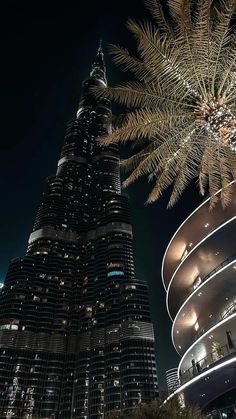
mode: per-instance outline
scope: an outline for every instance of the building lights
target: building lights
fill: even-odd
[[[236,380],[231,373],[232,369],[227,369],[228,365],[236,362],[236,313],[234,293],[235,289],[231,272],[236,269],[235,258],[235,248],[233,238],[235,234],[235,200],[225,212],[217,203],[215,213],[209,213],[209,200],[204,201],[202,205],[194,211],[176,232],[166,250],[163,261],[162,269],[163,281],[167,289],[167,305],[170,316],[173,318],[172,339],[176,349],[182,357],[178,369],[178,373],[182,384],[179,390],[187,397],[187,401],[204,406],[219,395],[219,391],[224,392],[229,379],[231,385],[236,386]],[[187,243],[188,253],[184,248],[181,259],[177,258],[178,249],[183,243]],[[222,387],[218,381],[216,387],[213,382],[209,387],[214,373],[215,381],[222,377]],[[233,193],[235,193],[236,180],[231,184]],[[203,225],[203,230],[194,230],[197,225]],[[189,241],[189,237],[194,237],[194,243]]]
[[[76,117],[68,124],[56,175],[47,179],[45,189],[25,256],[11,262],[7,275],[7,280],[0,294],[0,312],[1,316],[0,333],[0,386],[2,390],[1,417],[18,417],[20,412],[29,419],[40,416],[55,417],[60,411],[61,417],[81,417],[88,419],[95,413],[102,417],[108,416],[114,409],[119,412],[123,407],[123,399],[128,410],[141,402],[146,403],[157,397],[157,383],[153,329],[150,319],[147,284],[135,277],[133,257],[133,240],[128,199],[120,190],[119,156],[117,146],[103,148],[97,140],[111,129],[110,119],[111,113],[109,100],[102,98],[97,98],[91,94],[91,86],[106,86],[106,72],[100,47],[90,75],[83,85],[83,92]],[[124,358],[136,374],[135,378],[123,364]],[[131,393],[127,390],[134,382],[135,386]],[[147,362],[147,357],[152,359],[151,365]],[[143,382],[148,389],[143,390]]]
[[[124,276],[124,272],[123,271],[115,270],[107,273],[107,277],[120,276]]]

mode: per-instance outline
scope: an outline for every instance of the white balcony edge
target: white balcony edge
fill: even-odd
[[[175,233],[172,237],[165,251],[162,262],[161,271],[162,281],[165,289],[166,291],[168,287],[166,286],[164,276],[164,267],[166,255],[169,249],[169,248],[173,241],[176,236],[185,223],[203,206],[209,202],[211,198],[209,197],[204,201],[187,217],[181,224],[178,228]],[[219,194],[222,190],[224,188],[222,188],[216,192],[213,196]],[[227,187],[231,185],[232,184],[236,183],[236,180],[231,181]]]
[[[236,257],[233,261],[223,267],[213,274],[204,282],[197,288],[192,292],[182,305],[176,315],[173,322],[171,334],[172,340],[173,345],[178,353],[179,353],[179,351],[176,347],[175,343],[174,342],[174,329],[177,319],[179,316],[182,310],[195,294],[199,292],[200,288],[201,289],[210,281],[216,276],[223,271],[227,269],[236,262]]]
[[[198,381],[208,375],[215,371],[220,369],[235,362],[236,362],[236,356],[232,358],[217,365],[213,367],[208,369],[197,376],[196,376],[180,387],[169,396],[167,398],[163,403],[164,404],[166,403],[172,398],[176,395],[180,393],[195,382]]]
[[[166,304],[168,313],[171,320],[173,321],[173,319],[170,313],[168,301],[169,298],[170,288],[176,275],[176,274],[183,264],[194,251],[204,242],[222,228],[226,226],[228,224],[236,219],[236,215],[235,215],[224,223],[219,226],[215,229],[213,230],[198,243],[189,253],[186,257],[187,258],[183,259],[176,269],[172,277],[168,286],[166,297]]]
[[[205,338],[207,334],[211,333],[220,326],[235,317],[236,317],[236,313],[233,313],[233,314],[220,321],[216,324],[213,326],[195,341],[182,356],[178,367],[178,377],[180,377],[180,371],[183,360],[194,347],[195,346],[204,338]]]

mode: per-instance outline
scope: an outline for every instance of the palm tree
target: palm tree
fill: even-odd
[[[123,169],[128,174],[123,186],[127,186],[142,176],[147,176],[152,183],[152,190],[146,202],[150,203],[158,199],[165,189],[172,185],[172,190],[168,206],[173,206],[189,183],[194,179],[198,179],[200,194],[210,193],[212,208],[219,198],[225,207],[231,200],[232,186],[227,187],[236,177],[236,36],[233,19],[236,6],[236,0],[167,0],[164,10],[160,0],[145,0],[154,21],[139,23],[132,20],[128,21],[128,27],[134,36],[137,43],[137,54],[133,55],[127,50],[119,46],[111,46],[111,52],[115,63],[121,66],[123,70],[133,74],[133,79],[117,86],[105,88],[96,93],[116,101],[125,106],[125,114],[118,118],[112,133],[101,139],[106,144],[130,141],[136,150],[131,157],[122,162]],[[223,187],[221,194],[216,197],[215,193]]]
[[[122,413],[119,415],[116,414],[108,416],[108,419],[114,419],[118,417],[120,419],[202,419],[206,417],[200,413],[199,409],[195,407],[188,406],[184,408],[180,408],[178,401],[175,399],[163,405],[160,401],[154,401],[149,404],[140,405],[139,407],[135,408],[128,413]]]

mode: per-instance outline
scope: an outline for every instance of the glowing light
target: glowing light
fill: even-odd
[[[192,248],[187,257],[189,258],[190,255],[198,248],[200,248],[201,244],[205,242],[208,238],[215,234],[218,231],[222,229],[227,225],[232,222],[236,219],[236,216],[234,216],[228,220],[220,225],[203,238],[200,242],[198,242],[194,248]],[[170,287],[171,289],[172,284],[177,273],[180,269],[184,262],[185,261],[181,261],[181,262],[176,269],[172,276],[170,281],[168,285],[166,298],[166,302],[168,313],[171,319],[172,321],[173,319],[170,313],[168,301],[169,301]],[[217,274],[221,272],[225,267],[224,267],[215,273]],[[227,265],[226,267],[227,267],[231,265],[236,262],[234,261]],[[188,301],[189,297],[191,298],[192,293],[184,303],[184,304]],[[206,283],[206,281],[201,285],[201,286]],[[210,278],[211,279],[215,274]],[[210,279],[208,278],[207,282]],[[231,183],[235,183],[235,180],[234,182]]]
[[[227,365],[229,365],[236,362],[236,357],[234,357],[219,364],[213,367],[209,370],[205,371],[193,378],[183,385],[178,389],[173,392],[163,403],[164,404],[165,404],[172,398],[177,394],[181,393],[185,389],[194,383],[209,375],[213,372],[225,367]]]
[[[161,269],[161,273],[163,285],[166,291],[168,288],[167,279],[165,279],[164,270],[164,269],[166,262],[167,254],[168,256],[168,260],[172,252],[171,246],[173,245],[174,239],[176,239],[184,226],[188,223],[195,214],[198,213],[201,208],[205,206],[208,206],[211,198],[209,197],[198,206],[185,220],[179,227],[176,231],[169,243],[166,249],[163,257]],[[215,196],[219,195],[223,188],[222,188],[213,195]],[[232,185],[236,183],[236,180],[231,181],[228,185]],[[179,260],[181,256],[177,259],[178,260]]]
[[[199,324],[197,321],[194,326],[195,331],[198,331],[199,329]]]
[[[172,327],[172,341],[175,348],[178,353],[178,350],[175,344],[174,339],[175,328],[176,326],[177,320],[181,314],[181,313],[186,307],[190,299],[196,294],[197,290],[198,289],[194,290],[192,294],[191,293],[180,308],[174,319]],[[232,265],[235,264],[235,260],[231,261],[228,265],[224,266],[219,270],[216,272],[198,287],[203,287],[217,275],[219,274],[223,271],[227,269]],[[211,331],[215,329],[217,326],[216,324],[215,326],[205,333],[195,342],[193,344],[189,349],[193,347],[196,344],[205,336]],[[217,324],[219,325],[226,320],[229,319],[228,317],[221,322]],[[185,312],[183,312],[181,317],[185,317]],[[228,300],[228,297],[226,297],[226,300]],[[188,352],[188,350],[185,354],[185,356]]]
[[[117,271],[112,271],[107,273],[107,277],[118,276],[122,276],[125,274],[123,273],[125,272],[121,271],[115,270]]]
[[[233,318],[236,317],[236,313],[233,313],[228,317],[219,322],[213,326],[195,341],[188,349],[184,354],[180,362],[178,369],[178,376],[179,376],[183,361],[184,361],[189,353],[200,343],[202,342],[207,335],[209,335],[209,339],[214,337],[212,333],[216,329],[223,325],[223,324],[227,322]],[[201,351],[199,360],[205,357],[207,354],[204,345],[201,345]]]
[[[222,98],[216,99],[210,95],[207,101],[203,103],[198,112],[197,118],[195,122],[197,126],[198,125],[202,126],[207,132],[211,132],[215,140],[221,143],[222,146],[226,146],[230,147],[234,151],[236,151],[236,119],[230,109],[224,103],[224,99]]]

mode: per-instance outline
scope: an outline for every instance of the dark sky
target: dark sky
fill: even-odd
[[[147,16],[142,0],[120,0],[116,2],[105,0],[81,0],[72,5],[68,1],[61,4],[57,3],[45,6],[40,2],[31,2],[31,6],[26,7],[23,2],[18,2],[18,6],[8,1],[5,10],[1,10],[1,84],[1,109],[0,188],[1,192],[0,221],[0,275],[3,280],[10,259],[23,255],[41,196],[44,179],[55,172],[56,164],[62,144],[66,121],[74,115],[78,103],[81,81],[86,77],[101,37],[105,45],[111,43],[119,43],[127,47],[133,47],[132,37],[125,28],[125,21],[130,17],[141,19]],[[160,386],[164,387],[164,371],[177,365],[178,358],[172,346],[170,335],[171,323],[168,317],[165,304],[165,295],[160,274],[161,261],[168,242],[181,222],[194,208],[199,200],[196,190],[192,186],[184,195],[180,203],[172,210],[166,210],[167,195],[157,204],[147,207],[144,204],[148,191],[148,184],[143,180],[128,190],[131,202],[135,240],[136,275],[147,279],[149,284],[152,315],[155,327],[157,346],[157,356]],[[120,81],[124,76],[118,71],[107,56],[108,77],[111,82]]]

